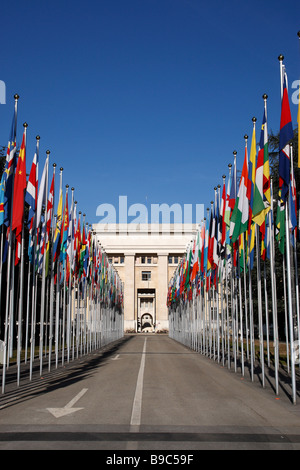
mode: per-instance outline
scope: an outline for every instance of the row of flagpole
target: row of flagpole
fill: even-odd
[[[237,184],[237,155],[235,151],[233,165],[229,164],[229,177],[226,189],[224,174],[222,194],[220,184],[215,189],[215,198],[207,212],[207,216],[199,227],[195,237],[190,243],[169,284],[167,304],[169,309],[169,336],[231,368],[233,365],[235,372],[240,367],[244,376],[246,363],[253,381],[256,361],[255,336],[258,337],[262,387],[265,387],[265,363],[271,367],[270,337],[273,337],[273,346],[275,393],[279,395],[279,344],[278,319],[284,315],[287,358],[286,368],[290,377],[292,402],[296,403],[297,392],[296,367],[299,362],[299,344],[300,336],[297,241],[300,231],[300,219],[297,209],[296,187],[293,165],[293,130],[287,90],[287,77],[283,61],[283,56],[279,56],[281,91],[281,113],[279,147],[279,194],[273,194],[273,179],[270,174],[267,121],[267,95],[263,94],[264,110],[260,141],[256,152],[256,118],[252,118],[253,124],[250,157],[248,159],[248,136],[245,134],[245,155],[239,186]],[[282,281],[284,286],[284,312],[278,310],[277,288]],[[282,274],[279,278],[275,271],[275,251],[283,265]],[[298,152],[299,144],[300,103],[298,109]],[[276,215],[273,204],[277,196],[278,200]],[[264,349],[264,335],[266,339],[267,353]],[[300,158],[298,153],[298,166],[300,169]],[[279,251],[275,249],[277,239]],[[252,282],[256,276],[256,286]],[[257,299],[253,298],[255,290]]]
[[[0,220],[1,234],[0,257],[0,321],[1,333],[2,393],[5,392],[7,371],[12,361],[13,354],[16,349],[17,385],[20,386],[21,368],[28,371],[30,381],[38,355],[40,376],[45,365],[58,367],[59,362],[69,361],[122,337],[124,332],[123,309],[123,285],[117,273],[97,239],[91,227],[85,220],[85,215],[77,211],[77,203],[74,199],[74,188],[71,188],[71,203],[69,211],[69,188],[67,184],[64,196],[62,183],[63,167],[60,168],[57,210],[54,214],[56,166],[54,162],[51,184],[48,184],[50,151],[47,150],[41,182],[38,177],[40,136],[36,136],[36,148],[28,180],[26,174],[27,123],[24,123],[22,143],[18,153],[16,143],[18,102],[19,96],[15,95],[15,105],[11,135],[7,148],[6,162],[0,185]]]

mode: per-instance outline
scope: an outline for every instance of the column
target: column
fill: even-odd
[[[156,306],[157,304],[156,313],[156,330],[163,330],[168,329],[168,311],[166,303],[167,299],[168,285],[168,253],[162,253],[158,255],[158,285],[156,291]]]
[[[125,254],[125,261],[124,272],[125,270],[124,279],[125,283],[124,284],[124,330],[136,330],[135,305],[135,253],[130,252]]]

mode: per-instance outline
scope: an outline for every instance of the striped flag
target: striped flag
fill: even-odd
[[[255,178],[255,183],[253,201],[253,207],[252,220],[261,227],[265,220],[266,215],[270,209],[270,179],[269,168],[268,145],[267,123],[266,114],[266,108],[264,112],[262,125],[260,139]]]
[[[39,226],[41,222],[42,215],[42,211],[43,205],[46,209],[47,205],[47,190],[48,172],[49,160],[48,155],[45,162],[45,163],[41,180],[40,187],[38,193],[37,205],[36,214],[36,227],[40,227]]]
[[[57,210],[56,227],[54,237],[54,244],[53,251],[54,255],[53,258],[53,262],[54,262],[58,259],[59,255],[60,237],[62,221],[62,201],[63,197],[62,188],[60,188],[60,192],[58,205]]]
[[[51,226],[53,209],[54,195],[54,173],[52,179],[52,180],[50,188],[49,195],[47,203],[46,224],[46,237],[45,241],[46,251],[46,262],[45,271],[47,277],[49,265],[49,258],[50,240],[51,236],[50,235]]]
[[[223,184],[222,196],[220,214],[220,229],[221,233],[220,244],[220,254],[222,259],[223,259],[225,255],[225,251],[226,233],[227,228],[225,220],[226,200],[226,191],[225,180]]]
[[[25,197],[25,201],[29,206],[28,225],[31,225],[31,221],[36,212],[37,204],[38,182],[38,142],[37,147],[34,156],[29,177],[28,179],[26,192]]]
[[[247,146],[245,150],[244,162],[242,172],[238,193],[234,208],[232,213],[230,225],[230,230],[231,238],[233,243],[238,240],[239,235],[243,233],[248,229],[249,209],[249,201],[247,196],[248,180],[248,165]]]
[[[248,189],[247,187],[249,198],[249,216],[248,233],[249,247],[248,254],[250,262],[250,269],[254,268],[253,267],[254,257],[255,231],[255,225],[252,221],[253,204],[254,194],[255,180],[256,158],[256,137],[255,124],[256,120],[257,119],[253,118],[253,129],[251,145],[250,154],[249,164],[248,179]]]
[[[236,190],[237,185],[236,170],[236,158],[234,158],[233,174],[231,178],[231,183],[230,194],[229,198],[228,205],[232,212],[234,208],[236,198],[237,188]]]
[[[293,130],[288,96],[287,85],[287,77],[286,72],[284,72],[283,83],[283,88],[281,108],[280,134],[279,141],[279,188],[281,191],[281,200],[285,203],[287,198],[290,181],[290,147],[289,143],[293,137]]]

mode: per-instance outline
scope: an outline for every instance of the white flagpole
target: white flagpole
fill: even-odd
[[[58,258],[57,263],[57,269],[56,290],[56,309],[55,330],[55,351],[56,365],[56,369],[58,366],[58,362],[59,340],[59,327],[60,313],[59,315],[60,309],[60,258]],[[60,167],[60,182],[59,195],[59,199],[60,201],[60,196],[62,189],[62,175],[63,169],[64,168]]]
[[[244,375],[244,348],[243,329],[243,315],[242,296],[241,276],[241,271],[239,255],[238,256],[238,260],[239,280],[239,300],[240,320],[240,333],[241,353],[241,358],[242,372],[243,377]],[[244,245],[243,248],[244,250]]]
[[[3,363],[2,386],[2,393],[6,392],[5,391],[6,369],[7,363],[6,365],[7,360],[8,344],[9,311],[10,301],[10,291],[11,269],[11,263],[13,260],[11,259],[12,245],[12,232],[10,229],[8,237],[8,243],[7,266],[7,282],[6,303],[4,340]],[[17,116],[17,112],[19,95],[15,94],[14,96],[15,102],[15,118],[14,125],[15,123],[14,136],[14,145],[15,147],[16,139]],[[11,197],[11,215],[12,217],[13,195],[13,191]],[[16,152],[16,148],[14,148],[14,152]],[[14,178],[13,174],[11,177]]]
[[[293,256],[291,253],[291,260],[293,263],[293,267],[294,275],[292,279],[293,284],[294,288],[294,311],[296,311],[297,321],[297,327],[295,324],[295,331],[297,331],[296,337],[297,337],[298,341],[300,336],[299,333],[300,324],[299,317],[299,282],[298,277],[297,254],[297,243],[295,231],[294,229],[290,236],[293,237]],[[293,155],[293,145],[291,142],[290,146],[291,150],[291,180],[294,181]]]
[[[1,303],[2,283],[2,279],[3,263],[3,238],[4,228],[2,223],[0,230],[1,230],[1,237],[0,254],[0,305]],[[0,333],[2,336],[1,326],[0,324]]]
[[[50,303],[49,326],[49,348],[48,367],[49,372],[51,369],[52,345],[53,341],[53,322],[54,300],[54,269],[53,264],[54,256],[53,249],[54,235],[55,231],[53,221],[54,223],[55,191],[55,183],[56,163],[53,163],[53,178],[54,180],[52,208],[51,219],[50,237],[52,246],[51,253],[51,257],[49,254],[50,274]]]
[[[71,238],[67,244],[67,251],[70,246],[69,259],[70,269],[68,282],[69,288],[68,304],[67,325],[67,360],[69,363],[70,357],[71,335],[71,316],[72,294],[72,270],[73,248],[73,231],[72,227],[73,221],[74,194],[74,187],[71,188],[72,193],[71,200],[71,212],[70,210],[71,218],[70,216],[69,221],[68,234],[71,226]],[[66,255],[66,264],[67,260],[68,253]],[[69,242],[69,247],[68,245]]]
[[[244,299],[245,311],[245,319],[246,339],[246,356],[248,360],[249,358],[249,339],[248,318],[248,301],[246,292],[247,290],[246,268],[247,263],[245,254],[246,248],[246,242],[245,238],[244,233],[242,234],[243,240],[243,244],[244,248],[243,252],[244,276],[244,295],[245,301]],[[245,147],[247,151],[247,149],[248,136],[246,133],[244,136],[245,142]],[[247,247],[247,252],[248,250],[248,245]]]
[[[263,330],[262,307],[262,302],[261,279],[261,272],[260,259],[259,240],[259,236],[258,225],[256,225],[256,245],[257,267],[257,278],[258,300],[258,309],[259,331],[260,354],[262,373],[262,386],[265,387],[265,381],[264,360],[264,353],[263,334]]]
[[[81,282],[79,278],[79,273],[78,271],[77,286],[77,304],[76,323],[76,355],[77,359],[79,356],[79,352],[80,334],[81,329],[80,312],[80,286]],[[80,228],[81,216],[81,211],[79,211],[79,219],[78,224]]]
[[[289,229],[288,206],[286,202],[285,214],[286,230],[286,247],[287,269],[287,273],[288,295],[289,317],[289,330],[290,334],[291,354],[291,368],[292,390],[292,395],[293,403],[296,404],[296,388],[295,365],[295,357],[293,353],[294,331],[294,322],[293,313],[292,294],[291,277],[290,262],[290,250]]]
[[[23,254],[24,240],[24,215],[23,213],[22,229],[21,248],[20,273],[19,271],[20,286],[19,301],[18,324],[18,328],[17,351],[17,387],[20,383],[20,368],[22,344],[22,327],[23,305],[23,290],[24,258]],[[26,151],[26,143],[27,129],[28,125],[26,122],[22,125],[24,126],[25,144],[25,153]]]
[[[294,404],[296,404],[296,388],[295,365],[295,357],[293,353],[294,331],[293,305],[292,298],[291,274],[290,259],[290,244],[289,217],[289,210],[288,203],[286,200],[285,207],[286,245],[286,251],[287,273],[288,300],[289,328],[290,337],[291,353],[291,369],[292,391],[292,399]],[[281,54],[278,58],[280,63],[281,92],[281,99],[283,95],[283,64],[282,62],[284,57]],[[290,161],[293,157],[292,152],[292,147],[290,147]]]
[[[32,373],[34,357],[35,349],[35,344],[36,322],[36,301],[37,297],[36,292],[37,283],[36,260],[36,247],[38,230],[37,223],[37,214],[35,210],[33,229],[32,238],[33,236],[33,260],[32,265],[33,263],[32,276],[32,295],[31,318],[31,327],[30,350],[30,380],[32,380]],[[39,146],[40,136],[36,136],[36,143],[37,163],[39,160]],[[38,193],[35,194],[36,198],[38,197]],[[38,172],[38,166],[36,171]]]
[[[28,347],[28,337],[29,317],[29,308],[30,294],[30,290],[31,270],[31,264],[29,261],[28,266],[28,270],[27,289],[27,293],[26,312],[26,321],[25,340],[25,359],[24,357],[25,363],[27,363]]]
[[[75,264],[75,260],[76,252],[73,251],[73,256],[72,267],[74,268],[73,281],[73,290],[72,311],[72,318],[73,316],[72,322],[73,334],[72,343],[72,354],[73,360],[75,356],[75,352],[76,330],[76,301],[75,303],[76,297],[76,281]],[[75,201],[74,204],[74,213],[75,211],[74,223],[73,228],[74,226],[74,239],[76,239],[76,234],[77,226],[76,228],[77,220],[77,201]],[[73,240],[73,245],[72,250],[74,250],[74,242]]]
[[[226,298],[226,305],[227,327],[227,343],[228,369],[232,368],[231,367],[231,363],[230,344],[230,324],[229,317],[230,319],[229,312],[229,288],[228,284],[229,284],[228,262],[228,247],[226,241],[225,242],[225,259],[226,263],[225,266]],[[229,180],[231,183],[231,176],[232,164],[230,163],[228,164],[229,170]]]
[[[44,244],[43,266],[42,269],[42,285],[41,300],[40,323],[40,337],[39,346],[40,368],[40,375],[42,375],[43,357],[43,348],[44,320],[45,298],[45,278],[46,256],[46,239],[45,237]],[[47,202],[48,200],[48,172],[49,158],[50,152],[48,149],[46,152],[47,155],[46,160],[46,174],[45,185],[46,189],[45,192],[46,196],[45,201],[45,230],[46,228]]]
[[[270,178],[271,208],[268,214],[269,219],[270,235],[270,269],[271,279],[272,301],[273,325],[273,342],[274,352],[275,374],[275,387],[276,395],[278,395],[278,381],[279,359],[278,347],[279,349],[278,333],[277,305],[276,286],[275,263],[275,254],[274,227],[272,223],[273,211],[273,180],[274,179]]]

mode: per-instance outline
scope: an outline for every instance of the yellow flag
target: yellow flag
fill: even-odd
[[[60,232],[61,228],[62,220],[62,201],[63,197],[62,190],[60,190],[60,194],[58,206],[57,211],[57,216],[56,227],[55,231],[54,242],[57,242]]]

